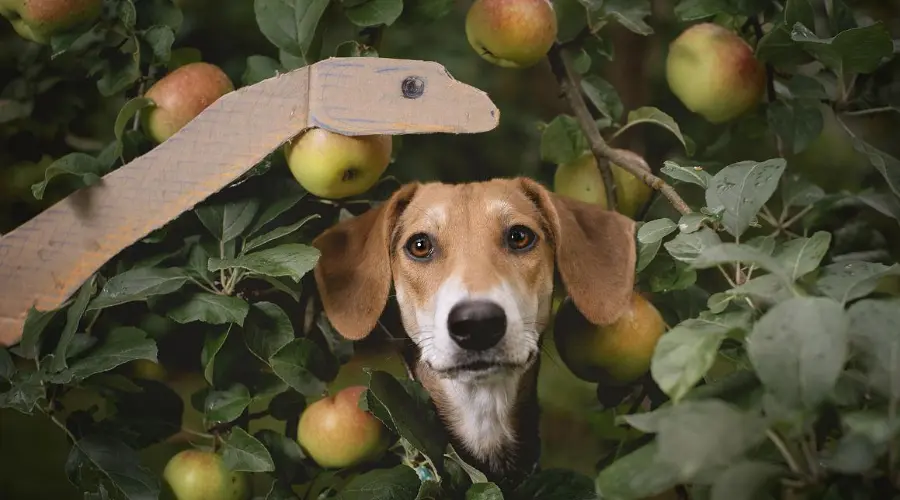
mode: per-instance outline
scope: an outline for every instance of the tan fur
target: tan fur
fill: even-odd
[[[328,229],[313,242],[322,253],[314,273],[326,313],[338,332],[351,339],[362,339],[373,329],[387,302],[390,286],[394,285],[404,327],[420,351],[416,373],[436,403],[444,421],[469,454],[495,471],[505,471],[504,464],[514,462],[522,441],[537,440],[536,424],[524,423],[525,407],[533,407],[538,338],[549,320],[554,271],[558,271],[569,295],[587,318],[597,324],[613,323],[625,309],[632,292],[635,261],[634,222],[618,213],[553,194],[535,181],[519,178],[453,185],[434,183],[405,185],[383,204],[358,217]],[[460,381],[434,370],[435,360],[450,363],[449,347],[434,338],[441,325],[432,324],[441,306],[436,296],[458,299],[488,292],[510,298],[505,308],[515,313],[516,334],[497,347],[498,359],[510,366],[501,378]],[[460,387],[508,387],[512,382],[512,389],[472,393],[472,400],[485,407],[484,394],[507,398],[491,415],[499,420],[495,430],[505,436],[496,439],[463,418],[472,408],[461,407]],[[514,253],[504,246],[504,232],[513,225],[525,225],[537,235],[537,243],[531,251]],[[415,233],[428,233],[434,244],[434,259],[424,263],[408,258],[403,245]]]

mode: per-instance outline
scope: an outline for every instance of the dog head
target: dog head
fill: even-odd
[[[632,292],[636,257],[633,220],[595,205],[555,195],[533,180],[518,178],[452,185],[437,183],[403,185],[386,203],[324,231],[312,244],[322,252],[314,273],[326,313],[337,331],[349,339],[363,339],[374,327],[388,300],[392,283],[405,329],[420,351],[420,361],[440,376],[464,382],[475,382],[527,369],[538,356],[540,335],[549,321],[554,279],[556,271],[577,308],[595,325],[614,322],[627,306]]]

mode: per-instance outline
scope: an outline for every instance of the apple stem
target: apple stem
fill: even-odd
[[[672,186],[653,174],[644,159],[632,151],[611,147],[601,136],[581,94],[575,78],[564,56],[565,49],[556,42],[548,53],[548,59],[553,72],[563,93],[566,97],[578,122],[590,145],[591,151],[598,160],[598,165],[605,182],[610,209],[614,210],[616,205],[615,188],[611,171],[607,161],[615,164],[640,179],[646,184],[666,197],[675,209],[682,214],[688,214],[693,212]]]

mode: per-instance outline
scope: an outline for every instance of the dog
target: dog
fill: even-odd
[[[393,289],[403,326],[416,351],[413,373],[430,395],[459,455],[491,478],[511,479],[536,470],[540,452],[538,429],[537,377],[542,334],[550,319],[554,283],[560,280],[570,299],[588,320],[601,326],[616,321],[627,307],[633,290],[636,259],[634,221],[624,215],[553,193],[535,180],[519,177],[458,184],[413,182],[400,187],[387,201],[356,217],[344,221],[322,232],[312,243],[322,254],[313,272],[325,312],[335,329],[348,339],[359,340],[373,331]]]

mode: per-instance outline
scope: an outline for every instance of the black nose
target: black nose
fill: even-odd
[[[448,317],[448,327],[451,338],[461,347],[468,350],[481,351],[491,348],[499,342],[505,333],[507,320],[503,309],[494,302],[486,301],[468,301],[459,303],[452,308]]]

